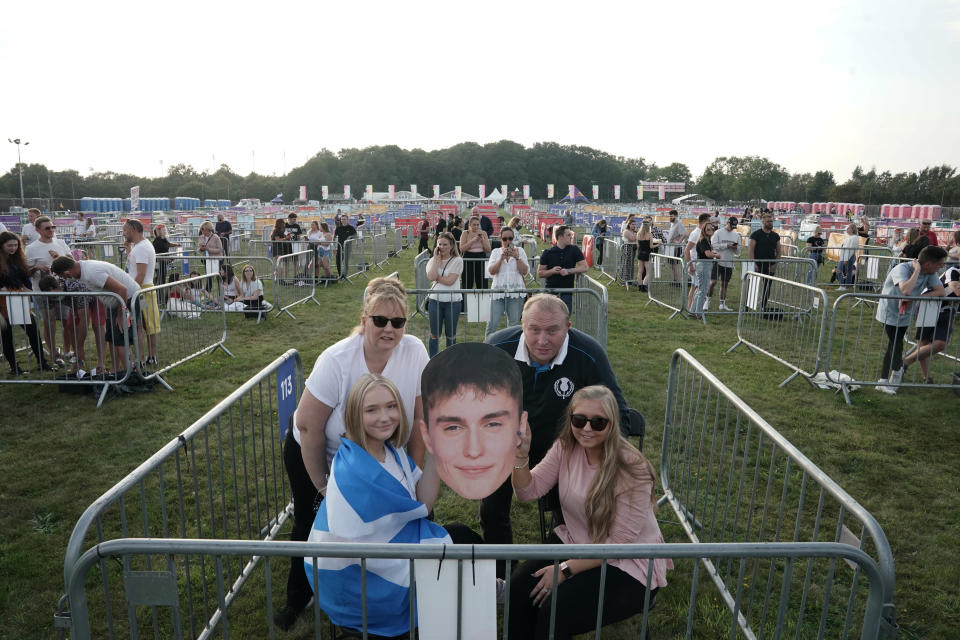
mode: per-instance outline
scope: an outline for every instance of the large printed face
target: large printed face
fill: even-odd
[[[483,499],[497,490],[511,474],[519,439],[518,434],[522,417],[521,408],[515,399],[504,390],[496,390],[489,394],[482,394],[472,387],[462,388],[455,394],[441,399],[428,409],[429,424],[420,421],[421,433],[427,448],[434,457],[440,478],[459,495],[468,499]]]

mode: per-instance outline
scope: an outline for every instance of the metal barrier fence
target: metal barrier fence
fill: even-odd
[[[147,538],[273,540],[288,517],[291,501],[281,451],[281,431],[277,413],[283,403],[296,403],[303,388],[302,364],[297,350],[289,350],[227,397],[94,502],[80,517],[68,542],[64,563],[65,596],[58,605],[55,626],[72,628],[72,638],[136,638],[139,629],[153,627],[155,638],[160,636],[158,629],[169,624],[179,630],[177,637],[204,637],[226,616],[226,610],[260,558],[259,554],[237,555],[215,564],[196,556],[176,558],[163,552],[156,556],[125,557],[117,567],[103,555],[89,565],[83,559],[84,552],[114,538],[137,536]],[[169,604],[170,587],[176,597],[179,577],[183,607],[175,607],[171,619],[159,607]],[[152,594],[151,603],[138,602],[137,594]],[[138,604],[149,605],[149,614],[138,614]],[[100,570],[96,579],[86,573],[95,566]]]
[[[340,253],[342,257],[342,276],[346,279],[351,282],[353,278],[362,275],[366,278],[366,272],[369,266],[366,261],[365,238],[358,236],[354,236],[349,238],[344,242]]]
[[[654,303],[674,311],[669,320],[678,315],[682,316],[687,304],[689,281],[686,266],[682,258],[663,254],[651,254],[648,266],[650,273],[647,286],[649,300],[645,306]],[[603,263],[606,264],[606,256]]]
[[[793,369],[794,373],[781,383],[781,388],[799,375],[809,381],[820,369],[823,343],[826,337],[829,308],[826,294],[823,290],[772,276],[752,272],[747,273],[738,308],[737,341],[726,353],[732,352],[742,343],[753,353],[760,352]]]
[[[665,495],[692,543],[768,543],[789,541],[804,550],[826,543],[843,543],[866,554],[871,560],[853,566],[833,558],[820,564],[808,559],[805,568],[791,559],[767,561],[755,558],[737,563],[723,558],[701,560],[745,637],[780,637],[789,626],[794,637],[845,638],[858,633],[862,639],[885,637],[895,634],[894,569],[892,552],[885,535],[873,516],[688,353],[678,349],[671,360],[660,471]],[[875,572],[879,575],[864,594],[862,575]]]
[[[161,376],[171,369],[192,359],[218,349],[233,357],[233,354],[223,345],[227,337],[223,285],[218,272],[189,278],[140,290],[133,301],[142,318],[138,334],[144,337],[137,340],[137,362],[141,363],[142,374],[145,378],[155,380],[168,389],[173,389]]]
[[[572,326],[592,336],[605,348],[607,344],[607,321],[609,305],[609,301],[607,288],[598,281],[586,274],[578,274],[575,283],[577,289],[587,289],[596,291],[599,301],[600,314],[595,307],[596,299],[591,296],[583,295],[573,295]]]
[[[87,386],[92,393],[99,389],[97,407],[101,406],[110,387],[123,384],[129,379],[135,355],[131,353],[128,331],[112,331],[121,342],[115,346],[107,341],[107,308],[117,309],[119,326],[129,327],[130,316],[126,303],[117,294],[110,292],[70,292],[62,291],[44,292],[0,290],[0,305],[4,355],[11,373],[0,379],[0,384],[43,384],[63,386]],[[87,360],[87,336],[92,331],[97,363]],[[55,342],[59,333],[64,336],[62,358],[58,359],[55,345],[50,342],[51,331]],[[109,361],[114,373],[106,373]]]
[[[171,277],[182,278],[193,272],[211,275],[219,272],[220,264],[231,265],[237,278],[242,279],[243,268],[248,265],[252,266],[257,279],[262,282],[264,300],[269,303],[271,310],[276,303],[275,278],[276,262],[270,258],[262,256],[252,256],[232,255],[221,258],[208,258],[203,256],[183,254],[173,251],[165,254],[158,254],[158,272],[162,263],[163,271],[168,284]]]
[[[311,242],[305,240],[291,241],[253,240],[249,241],[249,247],[248,251],[251,256],[270,257],[276,260],[279,256],[294,253],[299,253],[311,248]]]
[[[385,233],[378,233],[372,235],[368,244],[372,249],[372,253],[370,259],[370,264],[382,269],[382,265],[390,258],[387,248],[387,238]]]
[[[830,330],[826,340],[823,368],[829,381],[838,385],[847,403],[851,404],[850,389],[864,385],[877,385],[881,383],[883,361],[890,349],[889,371],[895,370],[896,333],[888,334],[884,324],[877,320],[878,303],[886,298],[904,314],[916,309],[916,315],[900,335],[900,348],[904,338],[917,339],[918,329],[928,332],[929,342],[937,340],[936,326],[940,320],[941,305],[956,304],[956,298],[913,297],[867,293],[844,293],[834,301],[830,321]],[[939,388],[960,390],[960,340],[949,341],[950,335],[943,329],[941,335],[946,337],[943,351],[928,358],[928,373],[924,375],[919,362],[905,348],[901,356],[911,360],[900,382],[891,382],[889,373],[882,385],[887,388],[914,387]],[[956,314],[954,310],[952,321],[956,322]]]
[[[277,260],[277,277],[274,283],[274,290],[275,294],[274,303],[277,317],[285,313],[295,320],[295,316],[288,310],[294,306],[311,300],[320,307],[320,303],[316,298],[316,288],[315,269],[313,260],[316,256],[313,249],[302,252],[280,256]]]
[[[81,259],[97,260],[111,263],[117,266],[123,266],[124,254],[124,246],[122,242],[99,241],[84,241],[70,243],[71,250],[79,250],[81,253]]]
[[[603,260],[600,266],[600,272],[612,282],[617,282],[620,257],[620,243],[618,239],[608,238],[603,238]]]
[[[908,262],[909,259],[890,256],[860,254],[856,260],[856,269],[854,283],[855,290],[871,293],[879,293],[883,283],[890,271],[901,262]]]

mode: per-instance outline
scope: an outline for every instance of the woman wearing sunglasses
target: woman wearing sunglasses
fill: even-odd
[[[345,410],[348,393],[355,382],[365,374],[378,374],[390,380],[399,390],[408,423],[412,425],[422,418],[420,383],[421,374],[429,359],[422,341],[404,332],[407,317],[406,290],[396,278],[375,278],[368,283],[359,324],[348,337],[330,346],[321,353],[305,383],[305,388],[284,443],[284,459],[293,494],[295,523],[291,535],[292,540],[305,542],[313,522],[315,506],[324,495],[331,462],[340,444],[340,436],[345,433]],[[276,625],[285,630],[291,627],[312,596],[301,558],[292,558],[285,606],[274,618]],[[414,429],[408,441],[401,442],[415,462],[422,468],[425,448],[418,429]]]
[[[523,427],[511,480],[518,499],[532,502],[557,485],[565,524],[558,526],[546,542],[552,544],[651,544],[664,542],[656,520],[655,473],[651,464],[620,434],[618,405],[611,390],[595,384],[576,391],[569,405],[566,422],[554,445],[532,471],[529,467],[530,427]],[[520,564],[511,577],[509,636],[521,638],[547,638],[552,597],[557,596],[555,638],[567,638],[591,630],[596,626],[601,567],[600,559],[572,559],[560,563],[556,583],[552,561],[530,561]],[[666,584],[666,571],[673,568],[672,560],[618,559],[608,562],[604,591],[603,625],[623,620],[643,611],[645,591],[649,588],[651,606],[657,590]]]

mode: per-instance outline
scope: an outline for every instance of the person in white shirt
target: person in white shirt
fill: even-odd
[[[156,252],[151,242],[144,237],[142,223],[135,219],[128,219],[122,229],[127,257],[127,272],[142,289],[152,286],[156,264]],[[145,331],[149,354],[145,364],[157,364],[157,335],[160,330],[160,315],[156,292],[149,292],[141,296],[142,308],[138,310],[144,322],[141,328]]]
[[[695,275],[695,268],[694,261],[696,257],[695,247],[700,238],[704,224],[709,223],[710,214],[703,213],[698,216],[698,226],[689,235],[685,246],[683,249],[683,259],[688,268],[691,278],[691,283],[688,292],[687,308],[692,309],[694,297],[697,292],[697,279]],[[703,310],[707,311],[710,303],[706,301]],[[715,282],[715,278],[711,277],[710,286],[712,287]]]
[[[715,233],[712,239],[713,248],[721,255],[715,268],[716,272],[713,278],[713,282],[720,281],[719,311],[734,311],[725,304],[727,289],[734,270],[734,264],[730,261],[739,257],[740,249],[742,242],[740,234],[736,229],[738,221],[736,217],[728,217],[724,226]]]
[[[115,369],[127,365],[127,353],[123,335],[126,331],[128,343],[132,344],[135,339],[133,328],[139,322],[139,318],[131,318],[130,324],[126,323],[125,309],[135,316],[137,311],[133,301],[140,290],[138,283],[127,273],[118,267],[106,262],[93,260],[75,261],[71,256],[60,256],[53,261],[52,271],[60,277],[78,279],[93,292],[113,292],[124,301],[118,304],[115,297],[99,298],[107,310],[106,341],[112,345]]]
[[[670,228],[667,233],[666,243],[670,245],[678,245],[683,243],[687,237],[687,233],[685,227],[679,220],[679,216],[677,210],[670,210],[669,215]],[[671,261],[671,266],[673,273],[673,281],[679,281],[680,277],[680,265],[675,261]],[[681,257],[683,252],[683,248],[678,246],[673,249],[673,257]],[[664,254],[669,256],[669,253]]]
[[[85,237],[86,223],[84,219],[84,212],[77,212],[77,217],[73,224],[73,238],[78,239]]]
[[[26,247],[25,251],[28,267],[35,270],[32,277],[33,291],[40,291],[39,281],[42,276],[50,274],[52,262],[57,257],[70,254],[69,248],[63,240],[56,238],[53,220],[46,216],[36,217],[35,228],[39,235],[37,239]],[[43,337],[47,344],[53,364],[61,365],[63,359],[57,348],[56,337],[57,332],[56,319],[52,309],[45,302],[50,298],[36,298],[38,310],[43,320],[44,328]],[[69,341],[65,335],[65,342]]]
[[[28,209],[28,224],[23,225],[21,235],[23,239],[23,245],[25,247],[40,237],[40,235],[36,227],[36,220],[42,215],[40,210],[35,208]]]
[[[516,237],[514,229],[510,227],[503,227],[500,234],[501,246],[493,249],[487,264],[487,271],[493,279],[492,289],[526,289],[524,278],[529,269],[528,260],[524,250],[514,244]],[[485,334],[486,338],[497,330],[502,315],[506,312],[509,327],[519,325],[522,308],[526,295],[522,293],[491,293],[490,314]]]
[[[857,233],[857,229],[855,224],[851,223],[847,227],[845,236],[840,253],[840,286],[838,290],[845,290],[847,285],[853,285],[855,280],[855,268],[857,255],[857,251],[860,246],[860,237]]]

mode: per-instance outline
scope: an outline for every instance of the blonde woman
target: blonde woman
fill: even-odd
[[[651,226],[647,221],[643,222],[637,235],[637,257],[639,264],[639,268],[637,276],[639,283],[639,291],[644,292],[648,290],[648,283],[649,279],[648,264],[653,247],[653,238]]]
[[[512,475],[513,488],[521,501],[534,501],[557,485],[565,524],[558,526],[546,542],[552,544],[652,544],[664,542],[656,519],[655,472],[648,460],[621,435],[618,404],[612,392],[602,385],[583,387],[571,399],[562,431],[544,458],[534,468],[529,470],[530,430],[525,421],[521,426],[521,438]],[[527,561],[512,573],[509,636],[519,638],[547,638],[553,598],[557,598],[556,638],[568,638],[595,628],[601,569],[600,559],[574,559],[562,562],[556,583],[552,560]],[[666,586],[666,570],[674,568],[671,560],[620,559],[609,561],[606,573],[603,624],[609,624],[641,613],[647,588],[652,598],[660,587]]]

